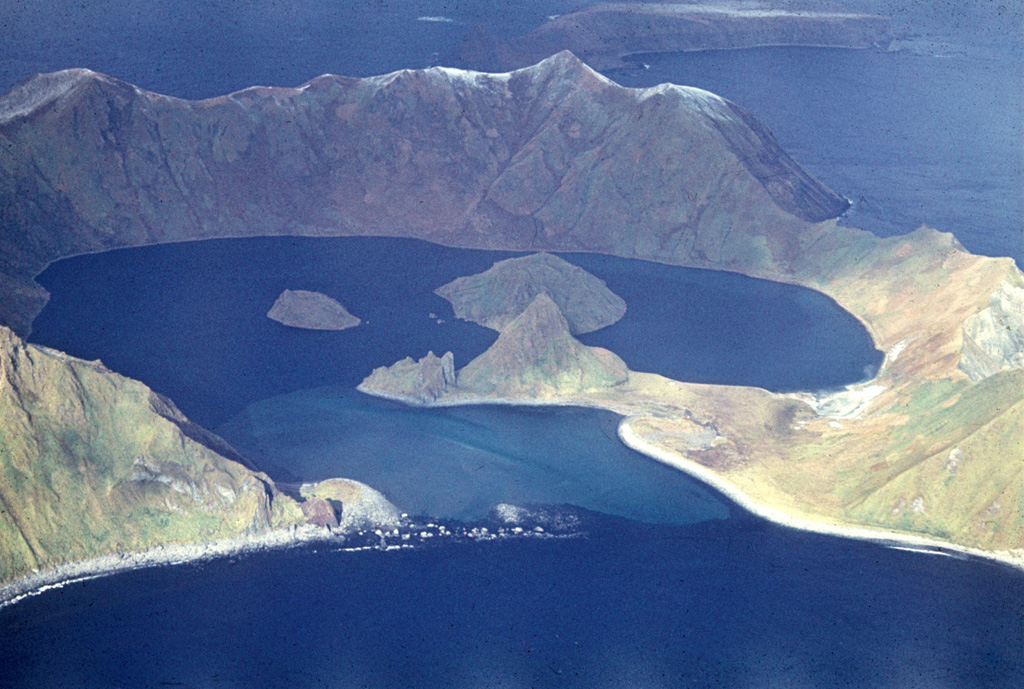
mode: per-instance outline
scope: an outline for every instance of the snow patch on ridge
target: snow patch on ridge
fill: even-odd
[[[79,68],[44,74],[39,74],[24,81],[0,99],[0,124],[7,124],[16,118],[26,116],[47,104],[64,96],[86,80],[103,79],[102,75],[87,69]]]
[[[639,101],[643,101],[659,95],[669,95],[678,97],[689,107],[707,117],[722,120],[734,120],[726,100],[711,92],[696,87],[682,86],[670,83],[663,83],[653,87],[639,89]]]
[[[437,66],[429,69],[428,71],[439,73],[445,76],[451,81],[456,81],[469,84],[475,86],[479,86],[484,82],[507,82],[511,77],[511,72],[495,73],[481,72],[449,67]]]

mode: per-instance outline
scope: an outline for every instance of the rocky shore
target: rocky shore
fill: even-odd
[[[170,544],[135,553],[118,553],[72,562],[32,573],[0,587],[0,607],[13,604],[29,596],[72,583],[121,572],[166,565],[200,561],[272,549],[288,548],[316,542],[342,543],[346,540],[343,532],[310,525],[299,526],[195,544]]]

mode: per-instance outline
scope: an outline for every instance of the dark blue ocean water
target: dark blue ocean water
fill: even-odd
[[[404,357],[453,351],[459,368],[493,343],[496,332],[454,318],[449,304],[432,291],[456,277],[477,273],[514,254],[445,248],[414,240],[379,238],[257,238],[198,242],[128,249],[78,257],[54,263],[39,278],[53,296],[35,323],[32,340],[87,359],[101,358],[111,369],[142,380],[175,401],[190,418],[209,427],[222,423],[250,403],[286,392],[333,384],[354,387],[377,366],[389,365]],[[864,379],[882,360],[862,325],[828,298],[811,290],[720,272],[686,269],[610,257],[574,255],[568,257],[603,279],[627,301],[627,315],[618,323],[581,339],[614,350],[634,370],[661,373],[680,380],[756,386],[779,390],[816,389],[842,385]],[[283,289],[315,289],[336,298],[365,323],[343,332],[317,332],[288,328],[265,316]]]
[[[278,479],[291,482],[341,475],[367,480],[408,512],[477,519],[495,502],[579,505],[646,524],[595,514],[575,539],[443,544],[404,553],[284,552],[120,575],[55,590],[0,612],[3,686],[392,686],[711,687],[721,686],[1012,687],[1024,678],[1024,576],[997,566],[796,533],[755,521],[708,489],[621,446],[614,435],[615,416],[593,410],[486,408],[416,410],[335,386],[264,399],[260,395],[337,376],[351,384],[382,356],[386,364],[417,346],[485,348],[495,335],[476,325],[452,322],[448,305],[430,291],[450,278],[485,268],[506,254],[445,249],[406,239],[230,240],[134,249],[72,259],[53,265],[42,281],[55,293],[35,335],[80,356],[95,356],[152,384],[160,378],[186,410],[215,419],[243,401],[253,404],[220,431]],[[737,276],[572,255],[626,296],[633,319],[610,327],[648,336],[621,339],[624,355],[651,346],[650,332],[675,332],[640,302],[665,303],[665,293],[730,305],[699,317],[712,340],[771,301],[781,313],[834,307],[798,289],[745,280],[730,289]],[[322,288],[369,322],[338,334],[285,329],[264,314],[283,287]]]
[[[639,525],[597,515],[583,539],[457,543],[403,552],[285,552],[125,574],[66,587],[0,610],[0,687],[893,687],[1024,687],[1024,583],[1020,574],[991,565],[795,533],[735,516],[685,526]],[[780,49],[643,58],[650,68],[611,75],[627,85],[648,86],[664,81],[707,87],[739,102],[768,124],[801,164],[856,203],[848,223],[883,234],[903,232],[925,221],[954,234],[972,251],[1023,258],[1020,11],[1001,3],[848,0],[847,5],[891,8],[908,39],[900,53]],[[548,14],[570,11],[579,2],[482,2],[435,0],[361,2],[213,0],[184,6],[171,0],[0,2],[0,90],[37,71],[86,66],[168,94],[199,99],[258,84],[295,85],[323,72],[364,75],[439,63],[474,21],[486,22],[496,33],[521,34]],[[362,345],[332,346],[336,334],[274,331],[263,313],[283,287],[331,288],[334,282],[291,284],[268,261],[249,284],[219,283],[236,258],[184,263],[162,260],[158,251],[133,281],[93,291],[96,274],[64,275],[66,289],[84,292],[51,342],[78,341],[81,351],[170,394],[191,416],[212,426],[252,401],[357,375],[338,363]],[[382,364],[419,350],[452,348],[461,362],[494,337],[473,325],[427,321],[378,346]],[[439,448],[496,433],[467,410],[468,417],[431,419]],[[138,326],[150,337],[137,359],[122,337]],[[159,308],[130,294],[150,295],[162,285],[172,297]],[[364,289],[338,295],[358,316]],[[614,441],[599,430],[587,446],[610,451]],[[361,333],[379,324],[400,327],[382,308]],[[497,428],[529,424],[511,410]],[[101,329],[73,336],[106,312]],[[195,276],[190,286],[174,282],[183,270]],[[647,346],[656,362],[672,353]],[[698,512],[710,493],[693,492]],[[37,325],[61,310],[58,299]]]
[[[817,178],[854,203],[843,223],[887,236],[906,233],[924,224],[955,235],[973,253],[1012,257],[1024,267],[1024,37],[1022,30],[1017,43],[1003,44],[983,52],[964,45],[930,46],[923,54],[911,46],[896,53],[805,48],[765,49],[637,56],[647,69],[610,73],[624,85],[643,86],[668,81],[704,88],[747,107],[776,134],[784,149]]]
[[[453,543],[411,551],[371,552],[290,551],[130,573],[69,586],[0,610],[0,686],[40,689],[140,687],[377,687],[381,688],[606,687],[610,689],[794,687],[874,689],[1013,688],[1024,685],[1023,577],[990,565],[891,550],[736,520],[681,527],[637,527],[602,517],[585,524],[590,536],[572,539]]]

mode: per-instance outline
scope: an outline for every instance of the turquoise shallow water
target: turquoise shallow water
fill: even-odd
[[[568,504],[641,521],[679,524],[728,517],[728,507],[715,493],[688,476],[624,447],[615,436],[619,416],[606,412],[575,408],[476,407],[416,409],[342,388],[324,388],[298,392],[256,403],[215,431],[278,481],[309,481],[341,476],[356,479],[382,490],[401,510],[415,515],[464,520],[482,519],[496,503],[531,504]]]

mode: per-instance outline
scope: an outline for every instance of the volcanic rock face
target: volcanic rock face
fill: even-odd
[[[566,52],[510,74],[490,75],[439,68],[358,79],[323,75],[298,88],[255,88],[198,103],[160,96],[84,69],[34,77],[0,99],[0,320],[25,333],[47,296],[31,279],[51,260],[77,253],[169,241],[273,234],[410,236],[455,246],[534,250],[587,250],[772,276],[785,272],[810,222],[839,215],[848,203],[807,176],[745,111],[710,93],[677,85],[635,90],[616,86]]]
[[[631,54],[745,48],[763,46],[803,46],[857,48],[890,48],[894,38],[890,19],[817,4],[786,2],[747,2],[599,3],[569,14],[554,17],[529,33],[507,41],[499,40],[481,27],[469,35],[457,55],[463,63],[476,68],[499,70],[521,68],[560,50],[570,50],[595,68],[604,70],[629,66],[621,59]]]
[[[500,261],[483,273],[458,279],[436,290],[437,294],[452,303],[456,316],[496,330],[501,331],[527,308],[540,293],[547,294],[555,303],[568,323],[572,334],[592,332],[620,320],[626,311],[626,303],[607,288],[604,282],[582,269],[554,255],[542,253]]]
[[[410,356],[388,367],[378,367],[357,388],[363,392],[417,404],[428,404],[442,397],[455,386],[456,380],[453,354],[449,351],[439,358],[432,351],[416,362]]]
[[[978,381],[1004,370],[1024,368],[1024,288],[1016,287],[1004,281],[991,298],[990,305],[967,320],[962,327],[963,345],[959,368],[973,380]]]
[[[266,316],[271,319],[291,327],[319,330],[342,330],[360,325],[361,320],[348,312],[342,304],[330,297],[318,292],[302,290],[285,290],[278,298]]]
[[[622,360],[607,350],[585,346],[572,337],[567,321],[549,296],[542,293],[536,297],[529,307],[504,329],[496,342],[485,352],[459,371],[456,384],[461,391],[515,398],[533,398],[574,393],[617,385],[627,380],[629,372]]]
[[[87,362],[47,348],[26,344],[10,330],[0,325],[0,585],[32,572],[98,556],[131,553],[169,544],[195,544],[212,540],[255,535],[273,528],[312,524],[348,529],[392,525],[398,512],[377,492],[356,482],[340,479],[321,482],[307,501],[296,501],[280,492],[267,476],[246,466],[243,459],[223,440],[190,422],[171,402],[138,382],[109,371],[99,362]]]

